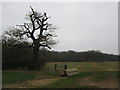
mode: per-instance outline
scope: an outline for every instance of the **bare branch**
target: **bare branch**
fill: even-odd
[[[20,43],[20,39],[21,40],[24,38],[31,38],[32,40],[33,46],[32,44],[33,48],[35,48],[34,46],[38,47],[37,48],[37,50],[40,46],[49,48],[50,50],[51,48],[51,46],[55,44],[54,40],[53,40],[50,38],[57,36],[54,34],[54,30],[57,29],[53,27],[53,25],[48,23],[47,21],[50,17],[45,13],[47,12],[41,13],[37,12],[33,9],[34,8],[30,6],[31,11],[30,12],[27,16],[29,21],[28,23],[24,23],[23,25],[15,25],[19,27],[11,28],[15,31],[11,32],[6,32],[7,35],[13,39],[14,40],[10,40],[8,39],[9,42],[14,43],[12,42]],[[38,35],[36,35],[37,31],[39,31]],[[33,42],[35,42],[36,40],[37,44]]]
[[[39,25],[36,29],[35,27],[35,30],[42,28],[41,27],[40,21],[37,21],[38,26]]]
[[[24,25],[16,25],[16,26],[20,26],[22,28],[23,31],[22,33],[20,33],[20,37],[21,37],[26,34],[28,36],[28,38],[30,38],[30,36],[29,35],[31,35],[31,32],[30,32],[30,27],[29,27],[28,23],[24,23]],[[26,31],[24,31],[24,28],[26,29]],[[25,27],[23,28],[23,27]],[[28,35],[28,34],[30,34]]]
[[[31,9],[34,15],[34,11],[32,7],[30,6]]]
[[[47,21],[50,17],[51,16],[48,17],[44,11],[44,14],[42,14],[46,17],[42,19],[44,20],[42,21]]]
[[[50,49],[52,48],[46,44],[46,45],[41,44],[40,46],[46,47]]]

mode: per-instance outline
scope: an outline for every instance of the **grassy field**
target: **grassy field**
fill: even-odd
[[[69,68],[76,68],[80,71],[114,71],[118,70],[118,62],[117,61],[115,62],[58,62],[48,63],[47,66],[54,66],[56,64],[61,65],[65,65],[65,63],[68,67]]]
[[[68,67],[69,68],[77,68],[79,72],[79,74],[75,76],[67,77],[61,77],[59,76],[59,72],[52,72],[34,71],[3,71],[3,88],[17,88],[15,87],[20,88],[117,88],[118,86],[118,80],[120,77],[120,75],[118,73],[118,62],[53,62],[51,63],[47,63],[46,67],[47,66],[53,66],[53,68],[55,64],[62,65],[66,64]]]
[[[118,73],[116,72],[106,72],[102,71],[100,72],[80,72],[78,75],[69,77],[64,77],[58,80],[53,83],[43,86],[42,86],[38,88],[101,88],[99,87],[104,88],[111,88],[118,87],[117,85]],[[110,79],[112,80],[110,83]]]
[[[118,73],[119,69],[118,71],[118,62],[55,62],[51,63],[48,63],[47,66],[54,66],[56,64],[60,65],[64,65],[66,64],[70,70],[72,68],[77,68],[80,73],[77,76],[67,77],[62,78],[51,84],[46,85],[41,87],[42,88],[68,88],[66,87],[73,88],[95,88],[93,87],[102,88],[117,88],[118,86],[118,78],[120,78],[120,73]]]
[[[2,84],[9,84],[23,81],[33,79],[37,76],[33,74],[19,72],[11,71],[6,71],[2,73]]]

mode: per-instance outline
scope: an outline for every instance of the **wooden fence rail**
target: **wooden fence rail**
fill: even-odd
[[[64,65],[60,65],[56,64],[52,66],[45,66],[43,70],[43,71],[50,72],[58,71],[62,71],[67,69],[67,65],[66,64]]]

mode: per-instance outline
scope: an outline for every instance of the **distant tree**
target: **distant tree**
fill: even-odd
[[[33,61],[30,66],[35,69],[37,67],[39,67],[38,58],[39,49],[44,47],[45,48],[51,49],[52,46],[56,44],[56,41],[52,39],[54,38],[52,37],[56,37],[56,33],[55,35],[54,30],[56,29],[52,24],[48,23],[48,19],[51,18],[45,13],[46,12],[42,13],[35,11],[30,5],[31,11],[32,12],[28,12],[30,13],[26,15],[26,19],[29,21],[21,25],[16,25],[16,27],[11,27],[7,28],[10,30],[5,31],[5,32],[2,37],[2,42],[7,44],[10,48],[11,46],[15,47],[13,46],[24,47],[32,47],[33,49]]]

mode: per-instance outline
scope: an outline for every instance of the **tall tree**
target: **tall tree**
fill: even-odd
[[[26,16],[26,18],[28,22],[23,23],[25,24],[20,25],[16,25],[16,27],[12,27],[12,29],[10,26],[9,30],[4,33],[2,41],[5,43],[7,43],[7,45],[12,46],[18,46],[20,47],[21,45],[25,46],[29,46],[33,48],[33,59],[34,59],[31,66],[34,65],[32,68],[34,67],[38,67],[39,66],[38,63],[38,57],[39,49],[42,48],[42,47],[51,49],[52,46],[56,44],[56,41],[52,39],[54,38],[52,37],[56,37],[56,33],[55,35],[54,30],[56,29],[52,24],[48,23],[48,19],[50,18],[45,12],[41,13],[36,11],[30,6],[31,11]],[[30,39],[32,40],[29,40]]]

